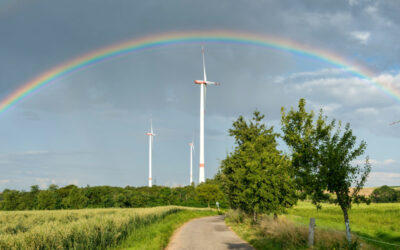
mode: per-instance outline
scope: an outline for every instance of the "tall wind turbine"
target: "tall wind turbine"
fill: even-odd
[[[207,81],[205,65],[204,47],[202,47],[203,70],[203,80],[195,80],[194,83],[200,85],[200,144],[199,142],[200,150],[200,155],[199,162],[200,160],[199,169],[199,183],[205,182],[204,163],[204,112],[205,106],[206,90],[208,85],[219,85],[219,83],[215,82]]]
[[[146,133],[147,136],[149,136],[149,171],[148,186],[151,187],[152,187],[152,147],[153,137],[157,135],[153,133],[152,122],[151,123],[151,129],[149,133]]]
[[[193,156],[194,146],[193,139],[191,143],[189,143],[190,149],[190,186],[193,182]]]

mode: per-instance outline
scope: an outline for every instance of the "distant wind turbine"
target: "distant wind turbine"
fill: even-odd
[[[147,136],[149,136],[149,171],[148,186],[151,187],[152,187],[152,147],[153,137],[157,135],[153,133],[152,122],[151,123],[151,129],[149,133],[146,133]]]
[[[204,114],[205,104],[207,85],[220,85],[218,84],[220,83],[207,81],[205,65],[204,47],[202,47],[203,70],[203,72],[204,77],[203,80],[195,80],[194,83],[200,85],[200,143],[199,141],[200,149],[200,157],[199,162],[200,160],[199,169],[199,183],[205,182],[204,159]]]
[[[393,122],[390,124],[389,123],[390,126],[400,123],[400,119],[399,121]]]

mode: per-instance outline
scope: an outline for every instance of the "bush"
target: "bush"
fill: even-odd
[[[373,202],[380,203],[386,203],[395,202],[399,199],[398,194],[394,189],[389,187],[385,185],[381,187],[374,190],[371,195],[370,197]]]

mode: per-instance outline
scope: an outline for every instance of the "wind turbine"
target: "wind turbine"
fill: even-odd
[[[204,111],[205,107],[206,91],[208,85],[219,85],[219,83],[215,82],[207,81],[205,65],[204,47],[202,47],[203,70],[203,80],[195,80],[194,83],[200,85],[200,144],[199,142],[200,148],[200,155],[199,162],[200,160],[199,169],[199,183],[205,182],[204,163]]]
[[[389,124],[390,126],[400,123],[400,121],[395,121],[397,122],[393,122]]]
[[[191,143],[189,143],[190,149],[190,186],[193,182],[193,158],[194,146],[193,139]]]
[[[152,147],[153,137],[157,135],[153,133],[152,122],[151,120],[151,129],[149,133],[146,133],[147,136],[149,136],[149,171],[148,186],[151,187],[152,187]]]

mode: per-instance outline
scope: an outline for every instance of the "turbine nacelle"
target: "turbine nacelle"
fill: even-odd
[[[217,85],[215,86],[221,85],[217,82],[215,82],[200,80],[194,80],[194,83],[197,84],[213,85]]]

